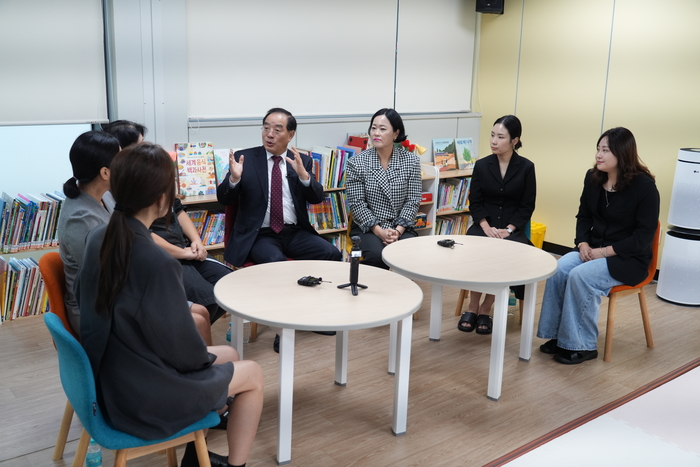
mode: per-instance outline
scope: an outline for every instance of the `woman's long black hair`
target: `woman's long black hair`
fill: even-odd
[[[100,314],[111,315],[112,304],[127,282],[134,234],[127,221],[127,217],[132,217],[144,209],[150,208],[165,194],[164,206],[167,206],[166,223],[168,221],[174,197],[174,180],[175,174],[173,162],[167,152],[158,145],[150,143],[138,143],[123,150],[116,155],[111,164],[110,189],[116,203],[115,210],[111,217],[106,229],[100,252],[101,273],[98,282],[98,291],[96,308]]]

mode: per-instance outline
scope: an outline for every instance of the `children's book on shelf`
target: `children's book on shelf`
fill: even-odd
[[[199,142],[197,143],[176,143],[175,148],[177,156],[177,161],[178,183],[179,193],[186,196],[207,195],[216,193],[216,170],[214,160],[214,154],[213,143],[207,142]]]
[[[324,189],[331,188],[332,172],[332,164],[335,158],[335,149],[330,147],[316,145],[312,147],[312,157],[318,159],[320,154],[320,171],[317,178],[319,182],[323,185]]]
[[[473,138],[456,138],[455,141],[457,164],[459,169],[472,169],[476,160],[473,148]]]
[[[362,151],[372,147],[368,133],[356,133],[354,134],[348,134],[348,138],[347,143],[348,146],[352,146],[359,147]]]
[[[0,321],[7,321],[48,311],[48,300],[43,281],[38,269],[38,264],[34,258],[19,259],[12,257],[7,261],[0,256]]]
[[[325,235],[325,238],[333,245],[337,247],[342,254],[342,261],[347,262],[350,260],[349,254],[352,247],[352,243],[344,232],[338,233]]]
[[[206,219],[208,212],[207,210],[192,210],[187,212],[187,214],[190,218],[194,226],[201,238],[203,231],[204,223]]]
[[[340,163],[339,167],[339,171],[336,177],[337,179],[337,187],[341,188],[345,186],[346,176],[346,164],[348,159],[353,156],[359,152],[359,148],[352,146],[338,146],[337,149],[339,156]]]
[[[458,168],[455,152],[455,140],[451,138],[432,139],[433,149],[433,157],[435,166],[438,167],[438,171],[455,170]]]
[[[16,253],[20,251],[58,246],[56,228],[61,203],[65,198],[62,193],[57,192],[53,194],[49,193],[41,194],[19,194],[14,198],[3,192],[0,198],[0,253]]]
[[[223,181],[227,174],[229,170],[229,155],[232,150],[234,154],[242,148],[222,148],[213,150],[214,157],[216,180],[217,185]]]
[[[438,235],[464,235],[473,222],[471,216],[464,214],[459,215],[445,216],[436,219],[435,234]]]
[[[328,192],[322,203],[316,204],[307,204],[307,209],[310,223],[315,229],[320,231],[329,230],[346,230],[348,226],[347,223],[347,213],[346,209],[347,203],[347,197],[344,191]]]
[[[225,213],[212,213],[207,215],[202,226],[200,236],[202,242],[205,246],[217,244],[223,242],[225,225]]]
[[[471,178],[448,178],[441,181],[438,187],[438,203],[437,212],[461,211],[467,209],[468,203],[468,193],[471,181]]]

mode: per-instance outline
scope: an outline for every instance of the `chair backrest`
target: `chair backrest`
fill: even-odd
[[[660,222],[657,222],[657,227],[654,238],[651,245],[652,251],[652,259],[649,265],[647,277],[639,284],[632,286],[626,285],[624,284],[615,286],[611,289],[611,293],[635,289],[639,289],[648,284],[654,279],[658,262],[658,252],[661,228]]]
[[[79,339],[78,335],[72,328],[66,314],[64,298],[66,291],[66,283],[65,278],[64,265],[58,252],[50,252],[43,255],[39,261],[39,267],[45,286],[48,295],[50,311],[59,317],[65,328],[74,338]]]
[[[225,206],[225,224],[224,245],[226,246],[229,240],[230,236],[232,232],[236,217],[238,208],[238,200],[231,205]]]
[[[652,259],[648,269],[648,274],[646,279],[640,284],[636,287],[640,287],[649,284],[653,279],[656,273],[658,262],[658,252],[660,240],[660,236],[661,228],[660,222],[657,222],[657,228],[651,245],[652,251]]]
[[[57,349],[61,382],[67,397],[87,432],[102,446],[108,447],[109,443],[105,438],[106,432],[100,425],[110,430],[103,418],[97,403],[95,382],[92,370],[87,354],[81,345],[67,330],[58,316],[52,312],[44,314],[44,321],[53,339]]]

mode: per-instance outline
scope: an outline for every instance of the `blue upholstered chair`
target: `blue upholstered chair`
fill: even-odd
[[[66,289],[64,265],[58,252],[48,252],[41,257],[39,261],[39,267],[45,286],[48,297],[50,311],[58,316],[61,320],[65,328],[71,335],[77,339],[78,335],[73,330],[66,314],[64,299]],[[69,400],[67,400],[52,459],[55,461],[62,459],[74,412]]]
[[[115,451],[115,467],[125,466],[128,459],[138,457],[165,449],[167,452],[168,466],[177,467],[175,447],[193,440],[196,446],[200,465],[204,467],[210,467],[209,457],[203,430],[218,424],[220,419],[216,412],[211,412],[204,418],[166,439],[158,440],[146,440],[115,430],[104,419],[97,403],[95,381],[88,357],[81,345],[65,328],[60,318],[52,313],[46,313],[44,319],[53,339],[58,352],[59,368],[62,385],[69,401],[77,414],[84,427],[76,453],[73,466],[78,467],[82,466],[91,436],[99,445]]]

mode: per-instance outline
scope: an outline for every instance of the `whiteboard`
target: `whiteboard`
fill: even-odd
[[[98,0],[0,0],[0,125],[56,124],[101,122],[107,120],[107,109],[102,10],[102,2]]]
[[[401,112],[463,111],[470,108],[471,81],[476,16],[474,0],[355,0],[304,0],[292,2],[280,0],[238,1],[224,0],[187,0],[187,42],[188,112],[191,119],[257,118],[273,107],[284,107],[297,116],[368,115],[383,107],[395,107]],[[435,72],[437,65],[455,70]],[[398,63],[396,57],[397,31],[399,36]]]
[[[400,4],[397,64],[396,109],[400,112],[422,113],[435,112],[461,112],[471,110],[471,96],[476,20],[475,5],[473,1],[455,0],[426,1],[422,0],[401,0]]]

